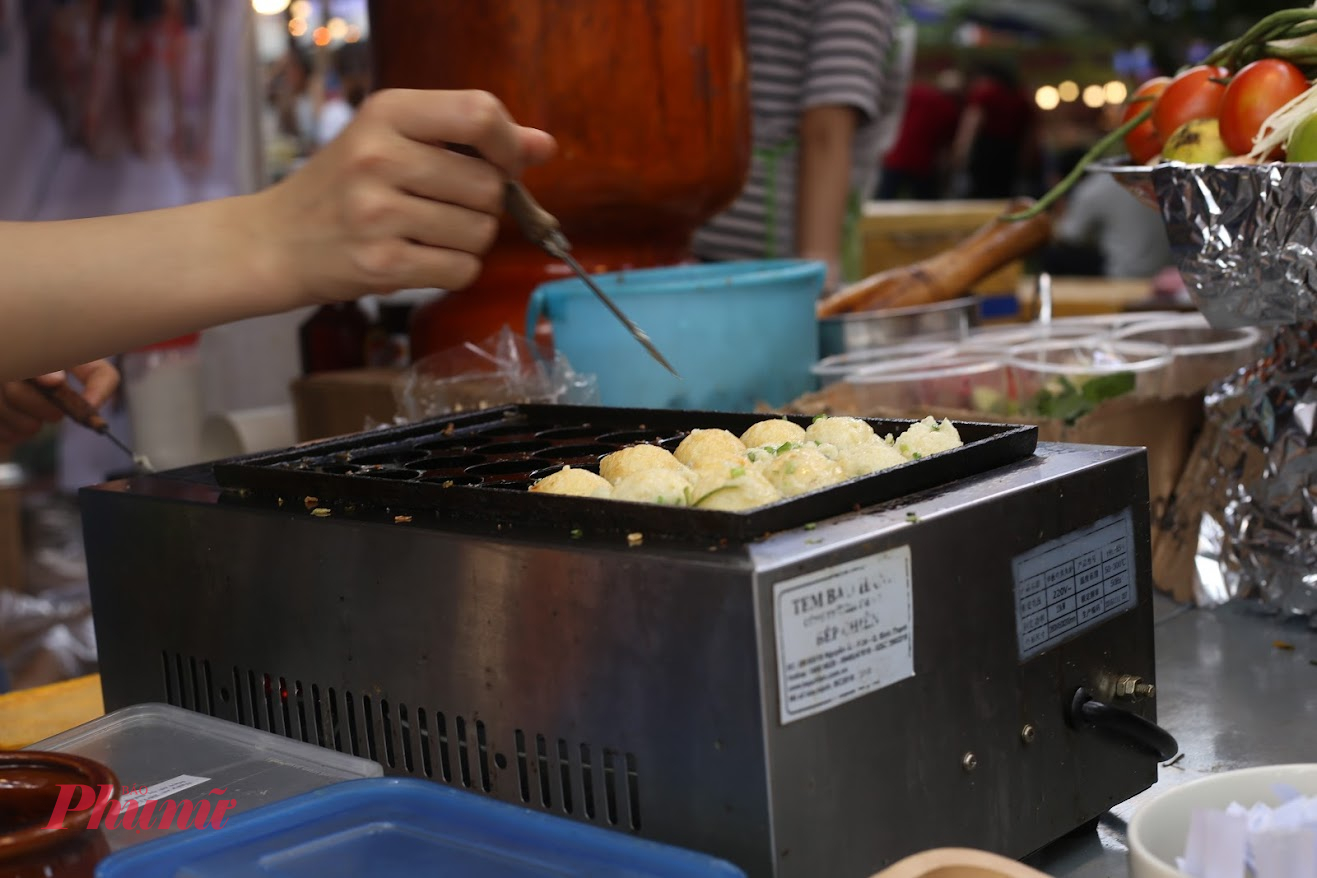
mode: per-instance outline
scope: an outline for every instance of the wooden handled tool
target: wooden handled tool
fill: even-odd
[[[565,262],[656,361],[676,377],[680,376],[642,329],[626,316],[612,300],[591,278],[589,274],[569,252],[571,246],[561,231],[558,220],[541,206],[518,181],[508,181],[505,185],[505,206],[527,239],[539,246],[551,255]]]
[[[145,458],[134,454],[130,448],[110,432],[108,423],[104,420],[90,403],[65,381],[55,386],[50,386],[33,379],[25,379],[26,383],[38,392],[72,420],[82,426],[106,437],[128,455],[140,469],[150,472],[152,468]]]
[[[1021,220],[1007,220],[997,216],[955,246],[914,264],[884,271],[852,284],[821,300],[816,309],[818,318],[831,317],[848,312],[926,305],[958,298],[969,292],[973,285],[1008,263],[1029,253],[1047,243],[1052,236],[1052,218],[1048,212]],[[1013,213],[1028,206],[1029,200],[1016,200],[1006,213]]]

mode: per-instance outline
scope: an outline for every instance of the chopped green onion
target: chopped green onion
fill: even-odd
[[[829,416],[826,414],[818,414],[813,418],[812,423],[816,423],[827,418]]]
[[[913,460],[918,460],[922,459],[923,455],[919,452],[915,452],[911,455]]]
[[[817,523],[811,522],[804,525],[805,530],[813,530],[817,528]]]
[[[792,450],[793,446],[793,442],[787,441],[776,448],[773,453],[779,455],[787,451]]]
[[[581,539],[584,534],[583,530],[580,528],[572,528],[569,533],[572,539]]]
[[[747,456],[748,460],[752,463],[756,461],[756,453],[753,449],[747,452]]]
[[[916,513],[912,512],[908,512],[906,518],[909,523],[918,523],[919,519]]]
[[[733,478],[738,478],[746,475],[745,467],[737,466],[731,469],[730,476]]]

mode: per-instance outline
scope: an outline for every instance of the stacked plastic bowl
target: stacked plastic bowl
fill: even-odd
[[[994,326],[971,331],[956,339],[912,339],[893,346],[837,355],[820,360],[812,370],[823,385],[844,381],[858,406],[889,411],[944,409],[981,412],[985,415],[1066,416],[1118,395],[1167,396],[1194,392],[1257,357],[1261,335],[1254,329],[1213,330],[1201,315],[1175,312],[1136,312],[1060,318],[1047,323]]]

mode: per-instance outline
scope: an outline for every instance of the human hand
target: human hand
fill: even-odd
[[[63,413],[36,390],[24,381],[11,381],[0,385],[0,443],[13,444],[25,440],[36,434],[45,423],[56,423],[64,417]],[[120,373],[108,360],[98,360],[68,370],[83,386],[81,395],[95,408],[99,409],[110,399],[119,387]],[[63,371],[37,377],[37,382],[50,387],[56,387],[67,378]]]
[[[281,277],[291,281],[297,305],[348,299],[407,288],[461,289],[474,281],[481,271],[481,257],[494,242],[503,208],[503,181],[518,177],[526,166],[548,160],[556,146],[550,134],[515,124],[499,101],[486,92],[386,90],[370,95],[347,128],[290,177],[258,195],[258,208],[252,218],[263,238],[277,246]],[[449,143],[477,151],[481,159],[447,149]]]

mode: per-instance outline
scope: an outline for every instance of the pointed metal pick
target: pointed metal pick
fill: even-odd
[[[570,244],[560,230],[557,220],[540,206],[519,182],[509,181],[506,185],[505,202],[508,210],[529,240],[538,245],[551,255],[565,262],[650,354],[653,358],[678,379],[682,378],[654,345],[646,333],[631,321],[570,254]]]

